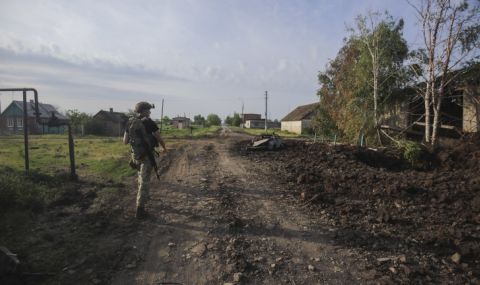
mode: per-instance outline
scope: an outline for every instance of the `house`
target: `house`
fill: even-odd
[[[304,133],[312,128],[312,120],[315,114],[316,110],[320,103],[313,103],[307,105],[299,106],[291,112],[281,120],[281,130],[299,134],[303,134]]]
[[[246,114],[241,114],[241,120],[240,127],[245,128],[249,128],[251,127],[247,127],[246,124],[247,121],[257,120],[261,120],[261,115],[259,114],[248,113]]]
[[[27,104],[27,125],[29,134],[58,134],[65,133],[67,128],[66,126],[68,118],[57,111],[53,105],[42,103],[38,103],[39,113],[38,121],[35,115],[35,102],[31,99]],[[24,112],[23,101],[12,101],[0,116],[0,133],[5,134],[18,134],[23,133],[24,121]]]
[[[244,128],[259,129],[264,129],[265,127],[265,120],[263,119],[254,119],[252,120],[247,120],[244,124]],[[281,126],[277,123],[279,122],[272,122],[271,120],[267,120],[267,128],[271,129],[274,128],[278,128]]]
[[[126,114],[119,112],[114,112],[112,107],[109,111],[101,110],[92,117],[101,124],[102,130],[101,134],[108,136],[122,136],[124,133],[126,124],[128,121],[128,117]]]
[[[191,120],[189,118],[183,117],[176,117],[171,119],[171,123],[174,128],[182,129],[187,128],[189,128],[191,124]]]

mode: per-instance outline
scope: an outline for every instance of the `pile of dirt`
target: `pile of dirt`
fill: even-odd
[[[455,145],[451,147],[445,147],[439,150],[437,156],[440,161],[444,167],[454,169],[462,168],[465,169],[480,169],[480,134],[476,134],[467,136],[462,139],[457,141]]]
[[[290,189],[291,194],[297,196],[302,203],[337,229],[337,242],[342,246],[360,248],[370,263],[375,277],[394,282],[428,281],[436,283],[449,282],[457,283],[480,282],[480,142],[477,136],[461,142],[453,149],[442,149],[438,155],[439,164],[427,170],[414,168],[402,158],[402,153],[394,149],[371,150],[352,146],[339,145],[313,144],[297,141],[287,141],[287,148],[281,151],[250,152],[242,150],[243,142],[236,146],[236,152],[256,163],[264,164],[266,174],[273,175]]]

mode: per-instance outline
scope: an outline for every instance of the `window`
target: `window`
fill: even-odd
[[[13,128],[14,126],[14,119],[10,118],[7,118],[7,127]]]
[[[22,128],[23,126],[23,119],[21,118],[17,118],[17,127]]]

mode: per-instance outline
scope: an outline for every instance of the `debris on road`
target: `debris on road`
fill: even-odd
[[[275,150],[279,149],[283,147],[283,140],[278,136],[274,134],[262,134],[264,135],[257,136],[252,140],[250,145],[245,149],[249,150]]]

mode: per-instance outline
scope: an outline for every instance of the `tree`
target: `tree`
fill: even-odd
[[[232,117],[228,116],[227,116],[224,121],[224,122],[226,125],[230,125],[231,127],[232,123]]]
[[[383,16],[377,13],[371,13],[367,16],[358,16],[356,20],[356,29],[348,29],[351,33],[338,53],[335,59],[329,62],[325,71],[319,73],[318,78],[321,87],[317,94],[320,98],[322,111],[317,114],[319,120],[327,118],[332,122],[326,125],[335,126],[334,129],[348,141],[355,142],[360,134],[364,134],[368,136],[377,136],[377,132],[380,122],[380,115],[385,107],[389,105],[392,91],[402,85],[404,79],[402,65],[408,53],[408,49],[402,34],[403,20],[395,21],[387,13]]]
[[[77,109],[72,109],[74,110],[68,110],[66,111],[66,115],[69,119],[70,120],[70,124],[75,133],[78,133],[83,127],[87,122],[91,120],[91,116],[83,112],[78,111]]]
[[[417,76],[423,80],[425,84],[420,88],[420,94],[424,100],[425,118],[425,141],[434,147],[436,146],[442,103],[444,98],[447,85],[461,74],[453,71],[466,64],[473,59],[478,58],[480,25],[480,2],[470,2],[471,8],[466,0],[455,1],[449,0],[420,0],[415,3],[407,1],[414,9],[422,29],[424,47],[414,53],[417,69],[415,69]],[[431,114],[433,109],[433,123]]]
[[[194,125],[199,125],[204,126],[206,121],[205,122],[205,118],[199,114],[194,116]]]
[[[240,114],[239,114],[235,112],[232,118],[232,120],[231,125],[234,126],[239,127],[241,123],[242,120],[241,119]]]
[[[373,115],[374,127],[379,130],[379,100],[389,95],[382,92],[388,91],[381,86],[392,87],[392,79],[398,79],[402,76],[403,66],[403,62],[406,58],[408,54],[408,48],[402,34],[404,23],[401,18],[397,24],[387,12],[382,16],[379,12],[368,12],[366,16],[358,16],[356,20],[357,27],[357,31],[352,29],[355,38],[360,42],[361,52],[362,54],[360,64],[364,66],[369,72],[368,81],[372,90],[373,106]]]
[[[171,124],[171,120],[168,116],[164,116],[162,122],[163,125],[169,125]]]
[[[210,114],[207,116],[206,123],[209,126],[220,126],[221,124],[221,120],[219,116],[215,114]]]

